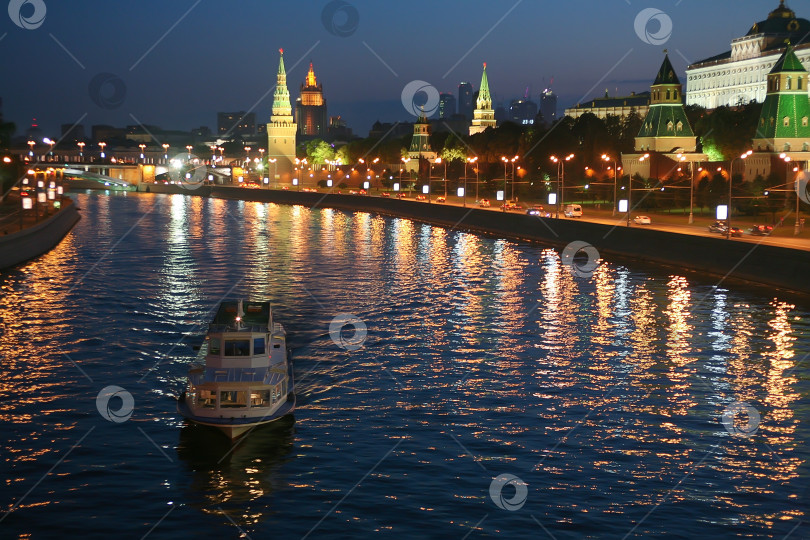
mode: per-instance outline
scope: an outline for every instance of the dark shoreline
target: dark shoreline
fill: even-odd
[[[221,186],[204,186],[194,189],[168,185],[148,185],[152,193],[179,194],[330,208],[351,211],[367,211],[495,237],[541,244],[560,249],[575,241],[583,241],[595,247],[601,255],[700,277],[703,282],[714,281],[751,287],[767,295],[785,293],[802,296],[805,301],[810,300],[810,252],[782,247],[731,241],[721,238],[699,236],[635,227],[626,228],[567,219],[542,219],[517,213],[505,213],[471,207],[450,206],[406,200],[327,193],[250,189]]]

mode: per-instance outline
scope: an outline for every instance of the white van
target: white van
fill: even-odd
[[[582,217],[582,209],[581,205],[575,204],[566,205],[564,209],[564,217],[572,217],[577,218]]]

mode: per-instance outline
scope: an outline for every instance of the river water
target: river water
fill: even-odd
[[[344,538],[386,535],[391,538],[581,538],[712,537],[809,538],[809,483],[810,311],[787,297],[750,291],[604,261],[592,276],[573,276],[550,249],[364,213],[170,195],[75,193],[83,218],[56,249],[25,266],[0,274],[0,469],[2,476],[0,536],[6,538],[86,537],[185,538],[201,533],[218,538]],[[295,364],[298,406],[293,416],[256,430],[234,446],[218,432],[184,423],[174,404],[209,318],[224,298],[270,299],[287,330]],[[113,384],[133,396],[132,417],[106,419],[97,396]],[[359,318],[360,333],[330,334],[330,323],[342,313]]]

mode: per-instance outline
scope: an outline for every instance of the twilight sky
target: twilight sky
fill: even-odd
[[[88,136],[91,124],[153,124],[168,129],[189,129],[202,125],[216,129],[216,111],[255,110],[258,121],[268,121],[280,47],[284,47],[291,98],[297,97],[311,59],[327,100],[329,115],[342,115],[358,135],[365,136],[373,121],[412,121],[400,100],[403,89],[413,80],[424,80],[443,92],[456,92],[459,81],[480,82],[482,62],[486,61],[495,104],[523,95],[528,85],[534,101],[553,76],[559,115],[567,106],[604,94],[648,90],[666,47],[681,79],[688,63],[729,50],[731,39],[744,35],[753,23],[765,19],[779,0],[488,0],[336,0],[230,0],[183,0],[97,1],[11,0],[8,12],[23,14],[16,25],[10,14],[0,17],[0,50],[3,55],[1,96],[4,119],[16,122],[20,135],[35,117],[47,135],[57,139],[60,125],[82,119]],[[665,14],[651,21],[636,33],[636,17],[646,8],[656,8]],[[810,18],[810,2],[788,0],[799,17]],[[671,36],[661,32],[667,17],[671,20]],[[43,21],[35,6],[38,1],[46,8]]]

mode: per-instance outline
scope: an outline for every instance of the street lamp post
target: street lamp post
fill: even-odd
[[[193,147],[191,145],[187,145],[186,147],[188,154],[188,159],[190,162],[191,158],[191,151]]]
[[[507,169],[509,161],[505,156],[500,157],[504,163],[504,183],[503,196],[505,200],[505,196],[507,185]],[[502,206],[502,211],[506,212],[506,202],[504,199]]]
[[[79,158],[79,162],[83,161],[83,149],[86,143],[82,142],[78,142],[77,145],[79,148],[80,153]]]
[[[49,159],[50,161],[53,157],[53,148],[56,142],[51,139],[46,137],[46,138],[42,139],[45,144],[49,144],[50,148],[49,149]]]
[[[796,193],[795,222],[794,227],[794,235],[798,235],[800,231],[799,206],[799,200],[800,202],[797,179],[798,175],[796,174],[794,177],[794,190]],[[789,162],[791,161],[791,157],[787,156],[785,153],[781,153],[780,158],[784,160],[786,164],[786,182],[785,186],[786,188],[788,183],[789,177]],[[794,172],[798,172],[798,167],[794,167]]]
[[[560,159],[553,155],[549,159],[557,165],[557,190],[556,188],[557,194],[555,208],[555,219],[559,219],[559,203],[560,197],[559,199],[560,185]]]
[[[98,145],[101,149],[100,156],[101,159],[104,159],[106,157],[105,152],[105,148],[107,144],[106,142],[99,142]]]
[[[612,160],[614,165],[614,193],[613,210],[612,215],[615,216],[617,211],[617,177],[618,171],[617,164],[616,160],[610,157],[605,154],[604,153],[601,157],[604,161],[609,162]]]
[[[34,140],[28,140],[27,143],[28,144],[30,149],[29,152],[29,156],[33,158],[34,154],[33,150],[36,143]]]
[[[733,170],[734,161],[738,159],[744,160],[752,154],[752,150],[749,150],[738,157],[731,160],[729,171],[729,182],[728,205],[726,225],[727,230],[726,233],[726,238],[731,239],[731,226],[732,204],[732,192]],[[783,153],[780,157],[786,156]],[[788,157],[786,161],[791,160]],[[743,174],[743,180],[744,178],[744,172]]]
[[[145,159],[144,150],[146,146],[146,145],[142,143],[138,145],[140,149],[140,158],[142,159],[143,163],[145,163]]]
[[[470,163],[475,163],[478,159],[477,155],[476,157],[472,158],[467,157],[465,161],[465,177],[464,181],[465,197],[465,207],[466,205],[466,197],[467,185],[466,181],[467,177],[467,165]],[[478,199],[478,180],[476,180],[476,202]],[[478,169],[476,167],[476,172],[477,174]]]

